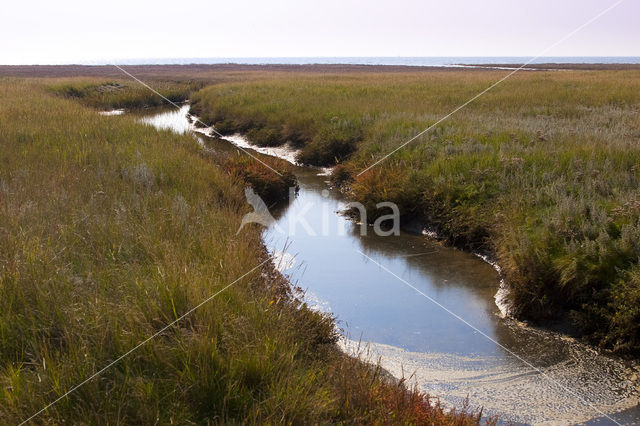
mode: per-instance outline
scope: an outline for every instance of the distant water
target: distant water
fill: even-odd
[[[437,67],[460,64],[522,64],[527,62],[533,57],[459,57],[453,56],[451,57],[233,57],[211,58],[146,58],[117,60],[117,63],[130,65],[139,64],[262,64],[340,64],[429,66]],[[541,57],[532,62],[533,64],[550,63],[563,63],[586,64],[600,63],[609,64],[640,64],[640,57],[597,57]],[[92,64],[101,64],[100,61]]]

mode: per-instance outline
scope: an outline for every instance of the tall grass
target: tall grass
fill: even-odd
[[[450,243],[493,255],[502,266],[518,316],[537,320],[569,314],[575,326],[595,343],[622,353],[640,354],[640,290],[639,281],[640,230],[638,200],[638,164],[640,160],[640,72],[620,71],[522,72],[513,76],[425,135],[363,175],[356,174],[503,76],[502,72],[475,71],[293,76],[220,84],[206,88],[193,96],[197,112],[226,130],[269,132],[271,143],[290,142],[302,148],[301,161],[314,164],[330,164],[341,161],[340,178],[350,188],[352,197],[372,207],[382,200],[398,203],[405,217],[421,217],[442,233]]]
[[[76,101],[53,95],[46,84],[36,81],[4,80],[0,82],[0,336],[0,424],[20,422],[266,259],[258,228],[248,228],[236,237],[235,233],[247,208],[242,193],[244,182],[212,162],[191,136],[156,131],[127,116],[102,117]],[[93,380],[39,415],[36,424],[303,423],[347,422],[475,424],[479,418],[463,413],[449,413],[420,394],[383,380],[375,368],[340,354],[335,347],[336,332],[331,318],[311,310],[292,295],[288,284],[269,266],[263,266]]]
[[[129,109],[164,105],[166,101],[147,88],[134,81],[83,79],[64,79],[60,82],[48,85],[49,90],[59,95],[80,100],[86,105],[108,109]],[[197,82],[171,81],[153,80],[153,87],[172,102],[182,102],[188,99],[190,93],[202,87],[202,83]]]

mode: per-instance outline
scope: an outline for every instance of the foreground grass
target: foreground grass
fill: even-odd
[[[405,217],[421,217],[452,244],[493,255],[502,266],[517,316],[540,320],[569,313],[573,324],[593,342],[622,353],[640,355],[640,203],[638,199],[638,165],[640,158],[640,71],[617,71],[523,72],[512,77],[409,146],[366,173],[356,176],[359,172],[503,76],[503,72],[420,72],[401,74],[302,75],[214,85],[194,95],[194,110],[226,132],[244,131],[260,145],[277,145],[288,141],[301,149],[300,162],[324,165],[342,163],[334,174],[356,199],[373,208],[380,201],[396,201]]]
[[[258,228],[245,229],[238,237],[236,231],[247,209],[242,192],[245,180],[258,179],[259,173],[240,174],[236,164],[223,168],[203,152],[191,135],[180,136],[139,125],[129,116],[103,117],[78,102],[51,94],[50,82],[2,80],[0,84],[0,349],[0,424],[17,424],[40,409],[265,260]],[[93,380],[61,400],[34,420],[38,424],[299,423],[410,423],[475,424],[479,419],[463,412],[450,413],[421,394],[381,379],[380,371],[336,350],[333,319],[308,309],[293,297],[287,284],[267,263]]]

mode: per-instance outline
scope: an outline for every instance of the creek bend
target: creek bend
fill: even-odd
[[[302,288],[308,304],[333,315],[344,336],[341,345],[349,353],[358,352],[380,364],[394,376],[407,378],[408,382],[454,406],[461,406],[467,396],[471,407],[483,406],[486,416],[499,415],[502,422],[522,424],[638,424],[640,417],[638,405],[638,366],[599,353],[588,346],[559,334],[542,330],[502,316],[494,298],[499,287],[499,275],[493,267],[476,256],[440,244],[420,235],[403,232],[398,236],[377,236],[372,231],[360,236],[360,225],[338,213],[348,202],[341,193],[328,187],[326,174],[316,168],[294,167],[300,188],[295,200],[271,212],[277,221],[263,231],[264,244],[275,256],[278,267],[292,282]],[[181,133],[196,131],[187,118],[188,105],[179,109],[138,112],[140,122]],[[206,147],[214,151],[235,152],[238,144],[246,149],[249,142],[237,135],[226,140],[205,137],[200,130],[196,135]],[[405,284],[402,279],[488,336],[484,336]],[[291,151],[276,150],[254,150],[254,155],[269,154],[291,159]],[[308,232],[300,223],[301,216],[314,232]],[[535,367],[531,368],[502,347],[504,347]]]

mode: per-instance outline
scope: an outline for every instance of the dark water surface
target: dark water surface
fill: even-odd
[[[346,351],[359,350],[398,377],[403,375],[444,402],[459,406],[468,395],[471,406],[483,406],[486,415],[498,414],[503,421],[537,424],[573,424],[585,422],[592,424],[640,424],[637,390],[639,370],[635,367],[605,356],[572,339],[531,327],[501,316],[494,297],[499,287],[499,276],[494,268],[474,255],[445,247],[423,236],[402,232],[400,236],[375,236],[370,227],[366,236],[360,236],[360,225],[335,212],[343,210],[346,202],[340,193],[330,189],[320,170],[297,167],[296,172],[300,185],[299,193],[289,204],[273,212],[276,223],[264,231],[264,243],[276,256],[281,270],[306,291],[306,298],[310,304],[335,316],[346,337],[342,343]],[[157,127],[183,132],[191,132],[185,109],[164,111],[146,116],[141,120]],[[214,150],[236,151],[231,142],[202,137],[205,144]]]

